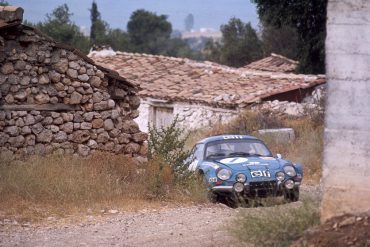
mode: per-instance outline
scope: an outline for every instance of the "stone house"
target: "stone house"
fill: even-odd
[[[118,74],[118,73],[95,64],[93,61],[74,48],[59,43],[46,36],[35,29],[21,24],[23,13],[23,8],[9,6],[0,8],[0,152],[20,155],[45,154],[56,152],[64,154],[78,154],[84,156],[99,150],[132,156],[145,155],[145,142],[147,134],[140,132],[138,125],[132,120],[139,115],[138,110],[140,99],[137,95],[138,87]]]
[[[264,71],[260,69],[243,68],[237,69],[210,62],[198,62],[187,59],[133,53],[106,51],[93,51],[88,55],[97,63],[108,67],[126,78],[140,83],[141,91],[137,94],[141,97],[140,114],[136,120],[142,131],[146,131],[149,123],[158,126],[169,124],[177,114],[181,125],[189,130],[209,126],[219,122],[223,123],[231,120],[242,110],[251,105],[260,102],[277,100],[295,102],[300,102],[313,91],[315,87],[325,83],[325,76],[291,74],[278,71],[277,63],[275,58],[282,59],[278,56],[274,56],[275,65],[270,65],[271,69],[276,66],[275,71]],[[290,66],[279,66],[285,69]]]

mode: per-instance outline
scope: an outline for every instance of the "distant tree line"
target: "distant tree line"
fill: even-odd
[[[127,25],[127,32],[117,28],[112,30],[107,22],[102,19],[97,4],[93,1],[90,11],[91,27],[89,36],[85,36],[80,29],[71,19],[72,14],[66,4],[61,5],[48,14],[45,21],[34,24],[25,21],[25,24],[34,26],[51,37],[61,42],[69,44],[87,53],[91,47],[106,45],[111,47],[115,50],[180,57],[185,57],[198,60],[208,60],[235,67],[239,67],[269,55],[273,52],[295,59],[299,59],[300,63],[299,72],[310,73],[324,73],[324,56],[325,22],[321,23],[326,17],[326,6],[325,1],[315,0],[282,0],[282,4],[267,0],[250,0],[256,3],[261,22],[259,32],[249,23],[244,23],[239,19],[233,18],[226,24],[221,26],[222,38],[219,42],[209,40],[203,50],[193,50],[182,38],[175,38],[171,36],[173,32],[172,26],[165,15],[160,15],[141,9],[133,12]],[[185,18],[185,26],[188,31],[194,26],[194,16],[190,14]],[[306,7],[310,9],[306,11]]]

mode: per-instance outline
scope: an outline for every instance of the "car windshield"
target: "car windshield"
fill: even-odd
[[[258,140],[223,140],[219,141],[212,142],[207,144],[205,154],[205,159],[226,157],[235,156],[273,156],[269,150],[265,145],[265,144]]]

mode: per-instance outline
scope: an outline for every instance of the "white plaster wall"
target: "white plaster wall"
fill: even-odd
[[[140,130],[143,132],[149,133],[148,132],[148,126],[150,111],[150,105],[146,102],[142,100],[141,101],[140,105],[138,109],[139,113],[139,116],[135,119],[134,120],[138,125]]]
[[[326,116],[325,142],[323,176],[323,183],[324,191],[321,210],[323,221],[333,216],[348,213],[357,213],[370,211],[370,75],[370,1],[366,0],[329,0],[328,7],[327,35],[326,44],[326,55],[328,86],[328,96]]]
[[[184,104],[178,103],[174,105],[174,116],[178,115],[179,121],[180,126],[188,130],[192,130],[212,126],[219,123],[226,123],[230,121],[238,115],[238,111],[219,108],[209,107],[204,105],[196,104]]]
[[[203,105],[197,104],[176,103],[168,105],[173,106],[173,114],[174,116],[178,115],[179,127],[183,128],[187,130],[192,130],[212,126],[218,123],[226,123],[233,119],[233,118],[237,116],[238,112],[234,110],[230,110],[226,109],[210,107]],[[140,130],[144,132],[148,132],[148,127],[149,121],[153,121],[150,119],[151,103],[148,101],[142,99],[139,109],[139,116],[134,120],[139,126]]]

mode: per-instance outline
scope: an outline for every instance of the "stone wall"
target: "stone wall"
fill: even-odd
[[[329,0],[328,5],[327,35],[326,42],[326,57],[328,85],[328,98],[326,112],[326,121],[324,153],[323,180],[324,192],[322,202],[322,221],[334,216],[348,213],[354,214],[370,211],[370,120],[370,72],[369,68],[370,60],[370,24],[369,17],[370,1],[364,0],[352,1],[348,0],[340,1]]]
[[[0,31],[0,152],[14,154],[45,154],[54,152],[72,154],[76,153],[85,156],[97,150],[101,150],[133,156],[145,154],[144,141],[148,138],[146,134],[141,132],[133,119],[138,116],[139,99],[130,87],[108,77],[106,73],[98,68],[86,58],[77,52],[64,48],[35,30],[21,25]]]

